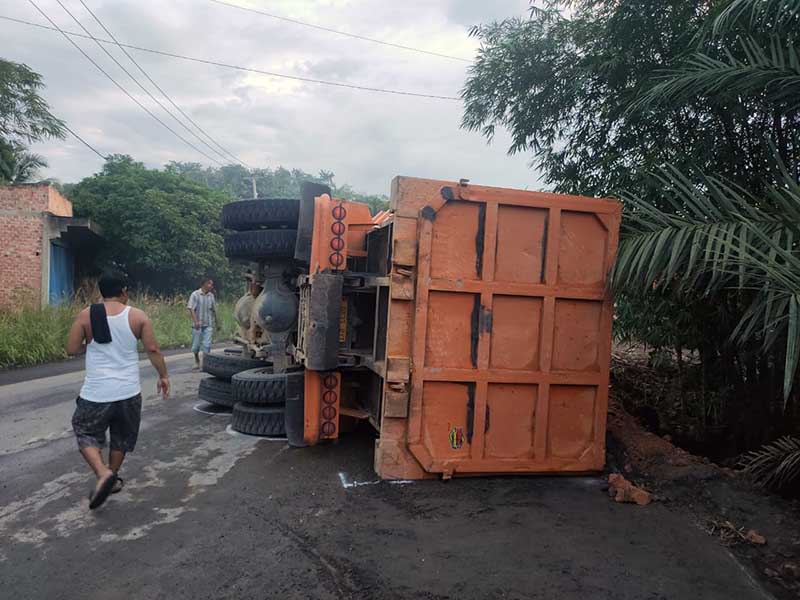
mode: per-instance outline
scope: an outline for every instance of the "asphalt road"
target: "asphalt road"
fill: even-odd
[[[0,386],[0,599],[267,599],[345,598],[514,599],[548,598],[747,599],[768,598],[725,549],[680,515],[657,503],[644,508],[608,501],[599,478],[482,478],[406,483],[376,482],[371,466],[372,437],[368,433],[354,434],[333,445],[293,451],[282,443],[228,433],[226,416],[200,414],[194,410],[199,374],[191,373],[191,358],[183,354],[169,357],[175,395],[165,402],[155,396],[153,370],[143,365],[145,407],[139,446],[122,467],[127,487],[96,512],[88,512],[86,497],[93,483],[67,428],[82,375],[81,371]]]

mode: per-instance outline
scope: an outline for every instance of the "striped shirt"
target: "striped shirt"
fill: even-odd
[[[199,288],[191,293],[187,306],[190,310],[194,311],[198,320],[203,327],[210,326],[214,326],[215,311],[216,307],[215,297],[213,292],[205,293]]]

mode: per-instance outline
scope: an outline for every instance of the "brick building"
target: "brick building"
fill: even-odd
[[[72,204],[49,184],[0,185],[0,308],[26,302],[57,304],[72,295],[76,279],[85,265],[90,264],[101,240],[99,228],[88,220],[73,217]]]

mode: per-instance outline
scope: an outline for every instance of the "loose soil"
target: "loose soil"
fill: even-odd
[[[686,514],[702,529],[728,547],[758,580],[778,598],[800,598],[800,502],[781,498],[754,488],[742,473],[716,465],[706,458],[696,456],[674,445],[667,439],[645,430],[640,422],[626,411],[615,397],[612,390],[608,423],[608,471],[622,473],[625,477],[653,493],[656,500],[676,511]]]

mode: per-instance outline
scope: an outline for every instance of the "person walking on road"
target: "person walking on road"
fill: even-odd
[[[188,301],[187,308],[192,318],[193,333],[192,338],[192,352],[195,358],[195,370],[200,370],[200,351],[204,355],[210,352],[216,318],[216,300],[213,292],[214,284],[213,279],[207,278],[201,282],[200,288],[192,292]]]
[[[141,341],[151,363],[158,373],[157,390],[166,400],[171,387],[164,358],[155,337],[151,321],[142,310],[127,306],[128,290],[125,276],[117,272],[108,272],[99,277],[99,288],[104,300],[81,311],[70,329],[66,349],[71,356],[85,352],[85,379],[76,402],[72,423],[80,452],[96,475],[96,485],[90,496],[89,509],[95,509],[104,503],[110,494],[122,490],[123,481],[118,474],[126,454],[134,450],[139,432],[142,403],[137,342]],[[104,463],[102,453],[106,440],[106,430],[110,430],[110,444],[108,464]]]

